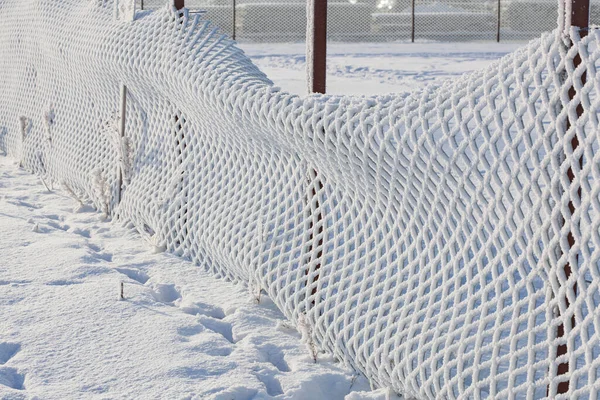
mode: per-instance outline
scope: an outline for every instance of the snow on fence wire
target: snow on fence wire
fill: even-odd
[[[546,34],[484,70],[406,94],[369,98],[321,96],[302,98],[279,91],[236,46],[203,20],[168,8],[139,14],[134,22],[114,21],[112,1],[5,0],[0,5],[0,148],[29,170],[122,221],[130,221],[151,243],[199,263],[214,273],[248,285],[252,291],[265,290],[289,319],[304,326],[304,331],[320,347],[366,375],[373,383],[419,399],[514,398],[597,399],[600,388],[600,245],[600,156],[598,138],[600,33],[593,31],[582,40],[574,30],[570,35]],[[125,138],[119,133],[120,87],[127,86]],[[569,393],[557,394],[559,383],[569,381]],[[116,202],[120,175],[124,184],[120,203]],[[567,374],[557,373],[560,363],[569,363]],[[566,346],[566,354],[556,359],[558,346]],[[580,67],[573,67],[576,53],[582,56]],[[564,267],[569,263],[573,272],[567,279]],[[572,140],[576,135],[580,145],[573,151]],[[571,87],[577,89],[573,101],[568,94]]]
[[[336,0],[328,0],[328,36],[330,41],[355,42],[420,41],[426,40],[447,41],[495,41],[530,40],[539,37],[543,32],[552,31],[556,26],[557,0]],[[235,39],[240,42],[304,42],[306,32],[306,0],[186,0],[186,6],[193,11],[205,10],[208,18],[223,29],[228,35],[232,35],[235,24]],[[162,8],[167,0],[136,0],[138,8],[155,9]],[[600,25],[600,0],[591,0],[591,23]]]

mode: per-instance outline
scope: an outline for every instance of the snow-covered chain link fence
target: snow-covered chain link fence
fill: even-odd
[[[134,22],[115,21],[111,0],[13,0],[0,2],[0,149],[21,161],[23,166],[77,197],[135,225],[152,243],[199,263],[219,275],[265,290],[292,321],[302,321],[306,337],[363,373],[374,383],[417,398],[598,398],[600,366],[600,155],[598,140],[600,34],[595,30],[588,36],[547,34],[482,71],[407,94],[373,98],[322,96],[301,98],[282,92],[228,39],[199,18],[167,8],[139,14]],[[119,136],[120,86],[128,87],[125,138]],[[558,383],[569,380],[569,393],[557,396]],[[557,373],[558,363],[569,362],[568,374]],[[122,172],[124,189],[117,205],[118,181]],[[566,344],[567,353],[556,360],[557,346]],[[573,59],[579,52],[582,64],[575,69]],[[570,141],[575,135],[580,143],[574,152]],[[568,262],[573,270],[568,279],[563,268]],[[576,87],[575,100],[569,100],[569,87]],[[565,335],[557,337],[558,325],[565,325]],[[570,167],[575,175],[572,184],[566,174]],[[584,106],[579,118],[576,104]],[[568,244],[569,231],[576,244]]]

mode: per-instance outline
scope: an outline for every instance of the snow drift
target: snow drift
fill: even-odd
[[[585,37],[548,34],[481,71],[409,94],[372,98],[317,96],[301,98],[279,91],[233,43],[207,22],[170,8],[138,14],[134,22],[115,20],[112,0],[4,0],[0,4],[0,150],[21,160],[23,166],[118,219],[131,221],[150,242],[199,263],[216,274],[243,283],[253,291],[265,290],[292,322],[302,321],[304,338],[362,372],[377,386],[388,386],[405,395],[420,398],[558,398],[595,398],[600,361],[599,267],[600,217],[598,151],[598,32]],[[120,85],[128,87],[125,138],[119,134]],[[560,382],[569,382],[569,393],[557,396]],[[584,61],[576,69],[573,60],[578,52]],[[568,363],[568,373],[559,374],[558,365]],[[576,87],[575,100],[570,100],[568,89]],[[578,119],[576,107],[581,102],[584,112]],[[580,146],[571,145],[576,134]],[[557,349],[567,350],[557,359]]]

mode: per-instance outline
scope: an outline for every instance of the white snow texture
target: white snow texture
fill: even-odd
[[[547,34],[481,71],[407,94],[372,98],[317,96],[302,98],[279,91],[233,43],[199,17],[167,7],[155,12],[140,12],[134,21],[115,20],[114,4],[109,0],[4,0],[0,5],[0,149],[49,182],[53,181],[116,218],[130,221],[155,245],[195,261],[217,275],[265,290],[284,314],[296,324],[301,319],[306,339],[362,372],[375,384],[415,398],[598,398],[600,366],[600,238],[598,144],[598,31],[582,39],[575,32]],[[128,87],[125,138],[119,138],[120,86]],[[118,203],[119,176],[127,177]],[[568,393],[558,394],[560,382],[568,382]],[[568,372],[561,374],[557,368],[568,362]],[[578,52],[583,62],[576,69],[574,59]]]

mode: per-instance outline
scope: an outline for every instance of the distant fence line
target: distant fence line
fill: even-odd
[[[404,41],[496,41],[527,40],[537,37],[543,32],[553,30],[557,25],[557,2],[553,0],[368,0],[341,1],[329,1],[328,18],[328,37],[332,41],[371,42]],[[301,42],[305,40],[306,22],[306,2],[300,0],[186,0],[186,7],[194,11],[206,11],[206,17],[239,42]],[[155,9],[164,5],[165,0],[136,0],[140,9]],[[592,0],[591,23],[600,21],[600,0]]]

